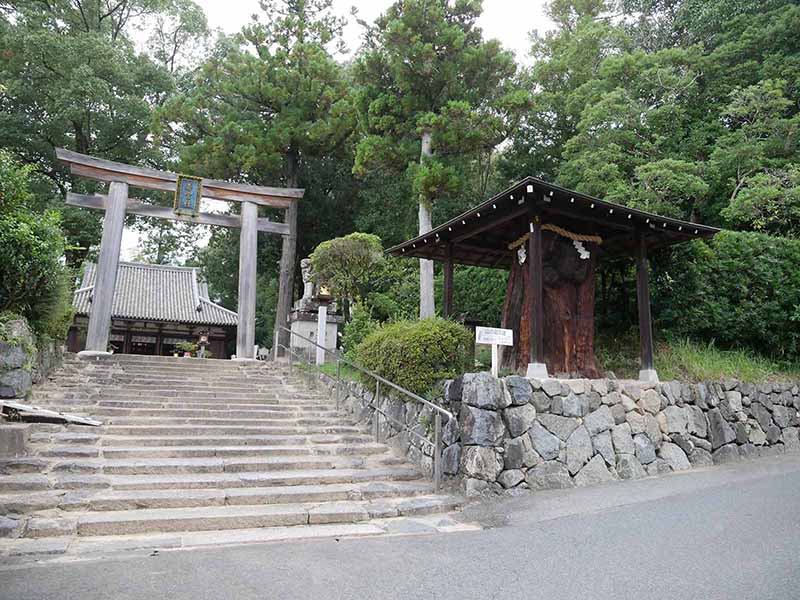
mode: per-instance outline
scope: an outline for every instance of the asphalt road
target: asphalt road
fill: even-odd
[[[482,521],[488,528],[481,531],[430,535],[280,543],[129,556],[110,559],[35,565],[0,570],[1,600],[48,599],[280,599],[386,599],[390,598],[481,599],[596,599],[791,600],[800,598],[800,456],[774,458],[632,482],[619,482],[591,488],[535,494],[471,507],[463,518]]]

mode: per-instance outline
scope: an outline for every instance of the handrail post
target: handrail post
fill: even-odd
[[[288,370],[289,374],[289,378],[291,379],[293,371],[293,358],[292,354],[290,350],[287,350],[286,352],[288,360],[288,364],[289,368]],[[276,351],[276,356],[277,354],[277,349]]]
[[[442,416],[440,412],[436,411],[435,417],[434,450],[434,455],[433,459],[434,465],[434,488],[435,494],[439,492],[441,487],[442,465]]]
[[[376,391],[375,396],[373,401],[374,405],[374,417],[375,421],[374,425],[375,429],[375,435],[376,443],[380,443],[380,432],[379,425],[380,413],[378,408],[380,396],[380,381],[376,381]]]
[[[341,361],[337,356],[337,366],[336,377],[337,381],[336,386],[336,406],[337,412],[340,408],[340,401],[341,379]]]

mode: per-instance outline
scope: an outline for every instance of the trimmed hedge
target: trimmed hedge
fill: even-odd
[[[474,341],[471,333],[462,325],[442,319],[427,319],[420,321],[400,321],[382,326],[370,334],[356,348],[357,359],[365,367],[393,382],[419,395],[427,393],[437,380],[454,377],[470,370]]]
[[[767,355],[792,358],[800,356],[800,241],[754,233],[723,231],[709,241],[696,241],[676,247],[674,251],[654,263],[654,312],[663,330],[695,339],[710,340],[723,347],[747,346]]]

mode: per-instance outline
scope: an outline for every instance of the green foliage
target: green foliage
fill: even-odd
[[[379,327],[379,322],[373,319],[367,306],[362,302],[358,302],[353,305],[351,314],[351,318],[344,326],[342,338],[342,346],[347,355],[355,359],[356,355],[355,350],[360,343],[374,331]]]
[[[470,332],[461,325],[441,319],[430,319],[419,321],[402,321],[384,325],[367,337],[355,350],[360,364],[393,382],[417,394],[424,394],[440,379],[455,377],[469,369],[474,341]]]
[[[355,232],[347,235],[320,243],[310,257],[314,278],[316,283],[328,286],[332,295],[345,301],[346,305],[365,296],[369,285],[384,262],[383,250],[380,239],[375,235]]]
[[[688,338],[676,337],[657,342],[654,351],[655,367],[662,381],[674,380],[694,382],[733,379],[757,383],[767,381],[800,379],[800,368],[796,361],[789,361],[772,358],[747,349],[721,349],[713,342],[697,342]],[[602,372],[612,372],[619,378],[635,378],[639,370],[639,347],[638,332],[631,330],[628,334],[617,337],[600,336],[596,342],[598,364]]]
[[[714,340],[722,348],[749,347],[765,355],[797,359],[800,352],[800,241],[777,238],[755,233],[740,233],[724,231],[708,242],[697,241],[679,246],[655,265],[653,304],[658,327],[668,329],[679,336],[703,340]]]
[[[503,270],[474,267],[457,266],[454,270],[454,315],[478,322],[486,326],[499,326],[505,299],[508,277],[508,272]]]
[[[71,319],[71,294],[68,271],[61,262],[64,254],[64,239],[60,227],[60,216],[51,210],[43,214],[33,214],[28,205],[32,197],[30,193],[31,169],[17,166],[5,152],[0,154],[0,247],[0,310],[18,313],[27,319],[37,334],[63,339]]]

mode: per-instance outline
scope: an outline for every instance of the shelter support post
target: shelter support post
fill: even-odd
[[[640,234],[638,239],[637,258],[637,295],[640,341],[640,351],[641,369],[639,375],[639,380],[651,382],[658,382],[658,376],[654,367],[652,327],[650,307],[650,300],[648,274],[647,249],[644,235]]]
[[[527,368],[526,377],[540,379],[549,378],[544,358],[544,312],[542,246],[542,237],[541,220],[539,214],[531,211],[530,228],[530,235],[528,241],[528,257],[530,289],[527,295],[528,300],[531,304],[530,308],[531,320],[530,345],[530,361]]]
[[[257,255],[257,237],[258,205],[252,202],[246,201],[242,203],[239,266],[238,300],[237,359],[254,360],[256,287]]]
[[[447,255],[443,265],[443,295],[442,314],[443,318],[447,319],[452,316],[453,308],[453,287],[454,265],[452,255],[452,244],[447,246]]]
[[[107,353],[112,310],[124,223],[126,207],[128,199],[128,184],[120,182],[111,182],[109,188],[108,203],[103,224],[101,244],[92,298],[87,335],[86,348],[80,355],[95,355]]]

